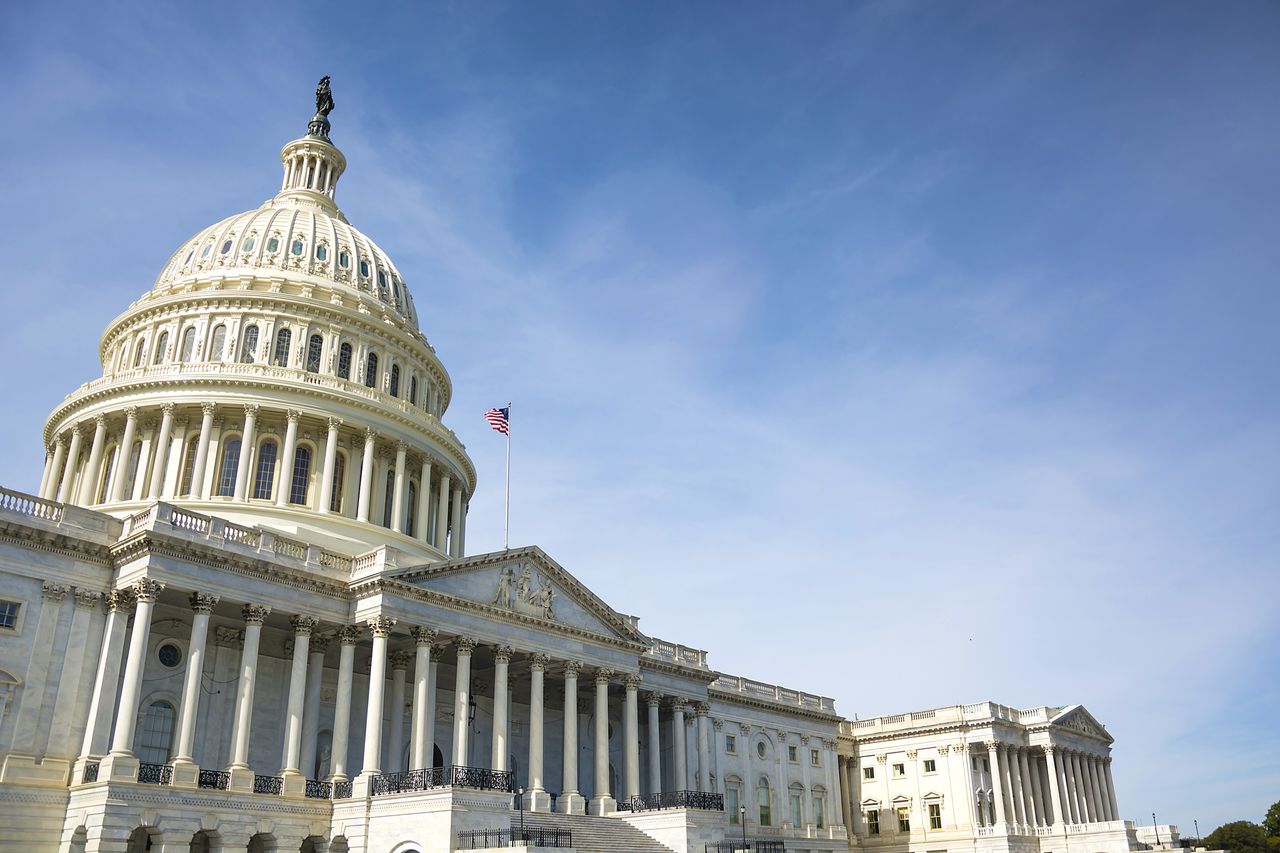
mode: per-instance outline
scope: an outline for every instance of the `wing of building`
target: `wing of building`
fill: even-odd
[[[1118,818],[1106,730],[1082,707],[1017,710],[987,703],[853,722],[838,717],[832,699],[714,671],[705,652],[651,637],[538,547],[468,555],[464,527],[477,473],[462,444],[442,422],[451,398],[451,379],[421,329],[408,286],[386,253],[348,222],[334,199],[346,163],[319,112],[305,135],[282,148],[283,186],[269,202],[199,231],[171,254],[152,287],[107,326],[99,350],[104,374],[69,393],[45,424],[46,464],[38,495],[0,489],[0,851],[358,851],[407,853],[528,844],[585,851],[842,850],[1122,851],[1132,848],[1133,829]]]

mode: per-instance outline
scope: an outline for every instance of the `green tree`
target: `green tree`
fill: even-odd
[[[1249,821],[1236,821],[1220,826],[1204,839],[1203,845],[1210,850],[1226,850],[1232,853],[1271,853],[1274,849],[1269,843],[1267,835],[1262,826]]]
[[[1280,802],[1276,802],[1269,808],[1263,821],[1262,826],[1267,836],[1273,839],[1280,839]]]

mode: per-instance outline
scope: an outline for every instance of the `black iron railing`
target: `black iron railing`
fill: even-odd
[[[352,781],[335,781],[333,784],[333,799],[351,798],[352,794]]]
[[[464,849],[506,848],[522,842],[525,846],[563,848],[572,847],[572,834],[568,829],[506,829],[459,831],[458,836],[458,848]]]
[[[512,772],[460,766],[449,766],[378,775],[371,780],[371,795],[379,795],[431,789],[441,787],[462,787],[484,790],[511,791],[514,777]]]
[[[645,795],[639,795],[619,800],[617,804],[618,811],[642,811],[679,808],[720,811],[724,810],[723,795],[711,792],[683,791],[674,791]]]
[[[253,789],[254,794],[265,794],[280,795],[283,791],[283,778],[276,776],[255,775]]]
[[[229,790],[230,773],[225,771],[200,769],[198,776],[198,787],[202,789],[217,790]]]
[[[169,785],[172,781],[172,769],[171,765],[142,763],[139,766],[137,781],[144,784]]]
[[[100,762],[89,762],[84,765],[81,782],[85,784],[98,781],[100,766]]]
[[[776,840],[751,840],[746,842],[725,840],[720,842],[704,845],[705,853],[738,853],[738,851],[750,851],[750,853],[784,853],[785,849],[784,842]]]
[[[331,799],[333,784],[327,781],[307,779],[305,785],[305,796],[308,798]]]

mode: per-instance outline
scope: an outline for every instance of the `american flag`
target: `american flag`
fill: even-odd
[[[505,435],[509,435],[509,408],[504,407],[502,408],[492,408],[485,412],[484,416],[493,429]]]

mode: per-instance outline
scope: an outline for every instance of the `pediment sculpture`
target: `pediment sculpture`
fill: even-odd
[[[495,594],[491,603],[500,608],[525,615],[551,620],[556,619],[553,608],[556,591],[550,580],[539,571],[535,582],[534,574],[528,566],[524,566],[518,577],[514,566],[504,566],[499,573]]]

